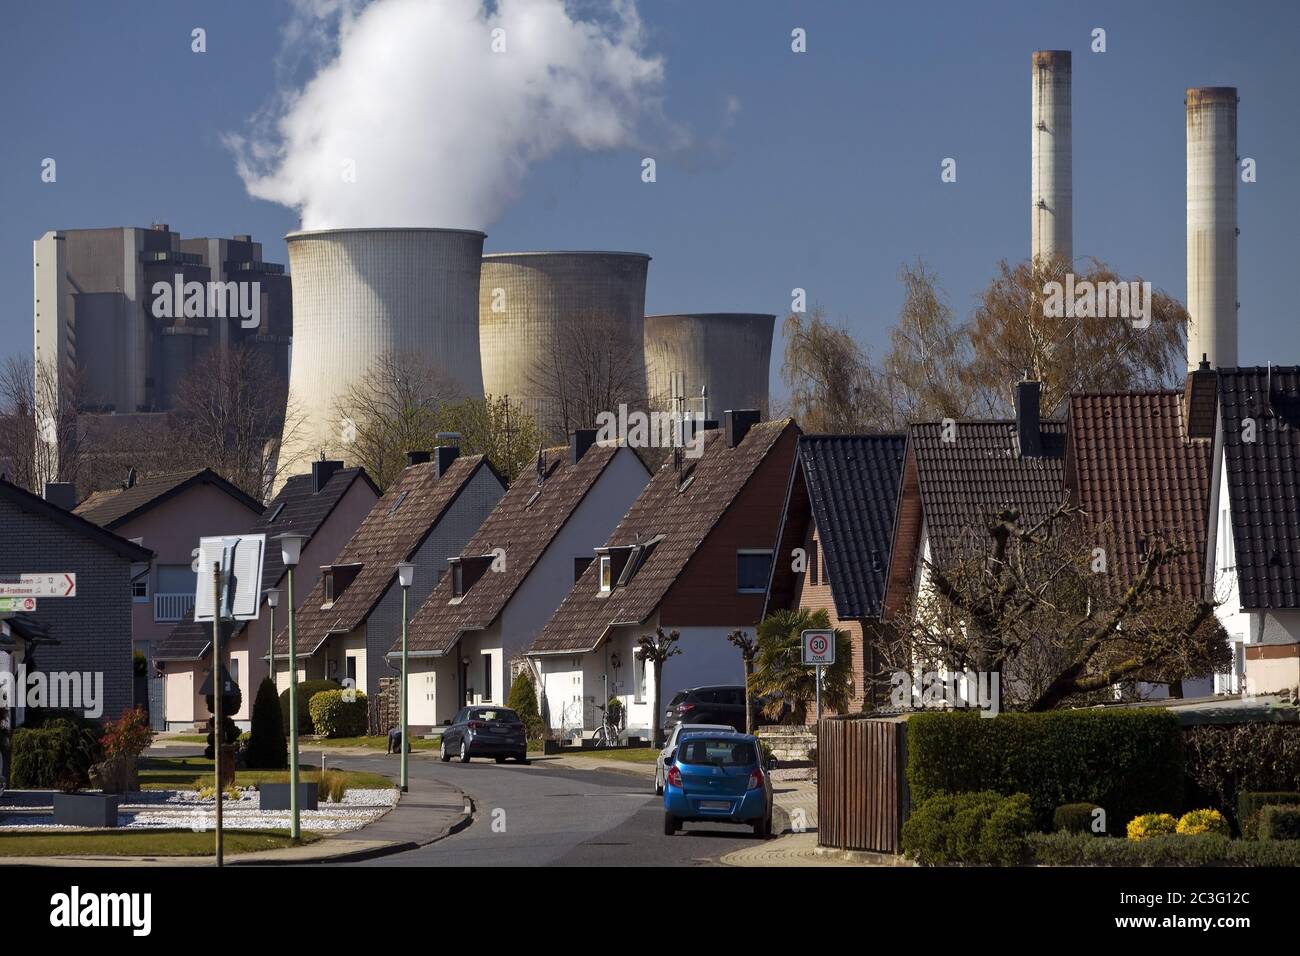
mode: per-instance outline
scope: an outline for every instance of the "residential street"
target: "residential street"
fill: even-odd
[[[470,827],[422,848],[368,860],[356,865],[378,866],[701,865],[716,864],[721,856],[757,843],[747,828],[688,825],[684,832],[670,838],[663,835],[661,800],[653,795],[648,773],[634,771],[585,770],[554,766],[555,762],[541,757],[528,766],[480,761],[443,763],[434,757],[416,756],[410,762],[411,788],[418,788],[421,781],[437,781],[459,788],[472,799],[475,810]],[[397,777],[397,756],[337,757],[330,765],[350,770],[371,770]]]

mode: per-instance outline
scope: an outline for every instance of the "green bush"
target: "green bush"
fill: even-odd
[[[1026,838],[1034,825],[1027,794],[1017,794],[1007,797],[988,791],[933,796],[916,807],[903,826],[902,845],[906,855],[927,866],[959,863],[1012,865],[1023,861],[1027,854]]]
[[[1146,867],[1165,866],[1253,866],[1300,867],[1300,841],[1268,841],[1234,840],[1220,834],[1205,834],[1194,836],[1167,835],[1136,841],[1108,838],[1100,839],[1079,834],[1057,833],[1049,834],[1033,833],[1027,839],[1031,859],[1039,865],[1062,866]]]
[[[1219,811],[1211,809],[1198,809],[1187,812],[1177,821],[1176,832],[1181,835],[1192,836],[1208,833],[1218,833],[1225,836],[1230,836],[1230,830],[1227,820]]]
[[[1175,834],[1177,827],[1177,820],[1173,815],[1166,813],[1150,813],[1137,816],[1127,824],[1127,838],[1131,841],[1137,841]]]
[[[1237,798],[1237,817],[1241,834],[1245,838],[1252,839],[1257,837],[1260,811],[1266,806],[1277,805],[1300,804],[1300,792],[1284,791],[1267,791],[1263,792],[1241,791]]]
[[[1258,836],[1260,840],[1270,841],[1300,841],[1300,806],[1273,804],[1263,808],[1259,816]]]
[[[12,735],[9,786],[15,789],[58,789],[71,792],[89,786],[89,768],[102,758],[98,724],[82,719],[56,717],[45,720],[41,726],[17,728]]]
[[[971,712],[914,714],[907,722],[908,754],[907,778],[914,804],[941,794],[988,790],[999,794],[1026,793],[1037,829],[1050,829],[1056,806],[1086,800],[1105,809],[1109,827],[1149,811],[1180,811],[1184,776],[1183,739],[1176,717],[1162,710],[1133,709],[1106,711],[1087,710],[1034,713],[1004,713],[992,719]]]
[[[342,689],[328,689],[316,693],[310,698],[309,709],[314,733],[329,738],[362,736],[366,733],[368,717],[367,697],[363,692],[354,691],[355,699],[346,700]]]
[[[341,685],[335,681],[326,679],[299,682],[296,688],[298,716],[297,714],[298,730],[299,735],[310,735],[316,733],[310,713],[310,699],[317,693],[327,690],[339,689]],[[289,689],[280,693],[280,706],[284,731],[287,737],[289,733]]]
[[[1095,811],[1098,809],[1095,804],[1088,802],[1066,804],[1057,807],[1053,814],[1053,831],[1058,832],[1089,834],[1098,835],[1093,829]]]
[[[268,676],[260,684],[254,702],[251,718],[251,731],[245,750],[245,764],[252,769],[282,769],[288,765],[287,742],[274,681]]]
[[[544,721],[540,715],[534,686],[531,678],[527,671],[521,671],[512,682],[506,705],[517,714],[525,725],[527,738],[530,742],[542,740],[545,735]]]
[[[1279,722],[1255,722],[1229,725],[1198,725],[1185,729],[1188,788],[1187,806],[1209,806],[1218,809],[1244,832],[1246,818],[1239,815],[1239,794],[1243,792],[1300,791],[1300,724]]]
[[[318,783],[318,799],[335,803],[341,802],[348,789],[347,776],[341,771],[330,769],[321,774]]]

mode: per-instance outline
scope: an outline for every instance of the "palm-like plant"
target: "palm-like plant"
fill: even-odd
[[[816,695],[816,668],[802,663],[802,631],[812,629],[830,629],[829,616],[825,610],[794,609],[776,611],[766,617],[757,628],[758,646],[753,679],[754,691],[766,698],[762,711],[769,719],[779,719],[783,707],[789,707],[794,723],[806,723],[807,712]],[[847,631],[835,630],[836,647],[835,664],[823,667],[821,693],[823,709],[847,713],[852,690],[851,657],[851,642]]]

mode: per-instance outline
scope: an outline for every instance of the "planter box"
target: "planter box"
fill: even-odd
[[[260,810],[290,810],[290,783],[263,783],[258,786],[260,797]],[[300,782],[298,793],[299,810],[318,810],[318,784],[314,782]]]
[[[91,828],[117,828],[120,796],[108,794],[69,794],[55,793],[53,797],[53,807],[54,823],[61,826],[73,826]]]

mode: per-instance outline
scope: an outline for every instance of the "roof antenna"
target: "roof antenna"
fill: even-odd
[[[545,478],[545,456],[544,449],[539,446],[536,462],[536,483],[539,487],[543,485]]]

